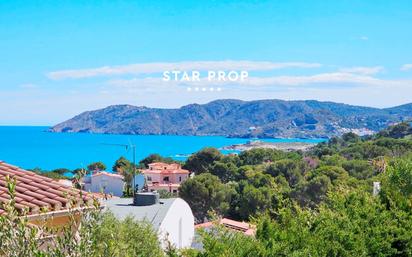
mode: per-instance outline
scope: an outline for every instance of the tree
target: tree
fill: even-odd
[[[68,169],[64,168],[58,168],[60,169],[55,169],[50,172],[52,172],[62,175],[64,175],[66,173],[70,173],[72,172]]]
[[[88,165],[87,167],[88,171],[102,171],[106,170],[106,166],[103,162],[99,161],[100,162],[95,162]]]
[[[389,137],[397,139],[401,138],[405,138],[404,137],[412,134],[412,128],[409,122],[403,122],[396,125],[392,126],[387,129],[380,132],[379,133],[378,135],[382,137]]]
[[[208,211],[213,211],[220,215],[224,215],[228,212],[232,196],[235,192],[231,187],[222,183],[221,182],[218,177],[208,173],[204,173],[189,179],[182,183],[179,190],[179,196],[189,204],[197,221],[203,222],[208,216]]]
[[[342,166],[349,174],[350,175],[359,179],[366,179],[372,177],[374,173],[374,169],[373,168],[367,161],[361,160],[348,160],[350,161],[345,161],[342,165]]]
[[[411,159],[399,159],[392,162],[387,169],[387,171],[381,175],[382,179],[382,184],[381,197],[384,202],[389,206],[393,208],[398,208],[404,210],[408,212],[412,212],[412,163]]]
[[[400,159],[392,163],[389,167],[387,171],[388,181],[391,188],[396,190],[400,193],[406,197],[412,197],[412,160],[404,159],[406,160]]]
[[[326,198],[326,194],[331,186],[331,181],[329,177],[325,175],[320,175],[315,177],[308,181],[302,182],[292,193],[292,197],[302,206],[306,206],[314,208]]]
[[[267,187],[263,186],[258,188],[251,185],[245,184],[241,192],[239,192],[239,203],[237,209],[237,211],[241,219],[246,220],[251,216],[253,216],[259,213],[263,213],[270,210],[272,206],[272,198],[274,194],[274,191]]]
[[[356,143],[360,141],[360,137],[356,134],[352,132],[348,132],[350,133],[346,133],[342,135],[342,140],[346,142],[347,143]]]
[[[125,157],[121,156],[118,160],[115,161],[115,163],[112,168],[112,171],[121,174],[125,173],[126,170],[130,169],[130,168],[132,165],[129,160],[128,161]]]
[[[205,148],[197,152],[190,156],[183,167],[184,168],[188,170],[197,174],[200,174],[209,171],[211,167],[215,161],[220,161],[223,156],[220,152],[220,151],[215,148]]]
[[[292,160],[286,159],[285,160],[281,160],[274,162],[276,163],[271,164],[266,168],[265,173],[272,175],[274,177],[276,177],[280,175],[283,175],[289,183],[290,186],[293,187],[299,183],[302,179],[303,164],[300,162]]]
[[[270,161],[271,162],[286,158],[287,155],[288,154],[282,151],[273,149],[256,148],[251,150],[240,152],[239,157],[244,165],[255,165]],[[293,153],[294,156],[297,153]]]
[[[157,154],[150,154],[150,155],[140,161],[139,163],[142,168],[148,168],[148,164],[150,164],[156,162],[172,163],[175,162],[172,158],[168,157],[162,157],[161,155]]]
[[[210,173],[214,175],[219,177],[222,181],[222,182],[226,183],[232,180],[235,180],[237,176],[237,168],[234,164],[230,162],[228,163],[224,163],[220,161],[217,161],[212,165],[210,169]]]
[[[308,179],[310,180],[315,177],[319,176],[324,175],[328,177],[332,183],[336,183],[334,182],[339,179],[343,180],[347,179],[348,174],[347,173],[343,168],[335,166],[328,166],[324,165],[326,166],[322,166],[316,169],[308,175]]]

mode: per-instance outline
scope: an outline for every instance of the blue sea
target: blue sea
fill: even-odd
[[[103,161],[110,171],[115,161],[121,156],[125,157],[132,160],[132,151],[120,146],[111,144],[117,144],[136,145],[136,160],[138,161],[153,153],[157,153],[166,157],[171,157],[178,160],[184,160],[189,155],[205,147],[214,147],[218,148],[229,145],[235,144],[246,143],[249,139],[235,138],[230,138],[215,136],[189,136],[125,135],[92,134],[78,133],[54,133],[46,132],[49,127],[9,126],[0,126],[0,160],[27,169],[39,167],[44,170],[50,170],[58,168],[65,168],[72,169],[86,167],[89,163],[97,161]],[[261,141],[276,142],[319,142],[323,139],[264,139]]]

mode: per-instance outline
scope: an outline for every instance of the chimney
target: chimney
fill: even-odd
[[[154,192],[137,192],[134,197],[133,201],[133,205],[138,206],[148,206],[156,204],[160,203],[159,202],[159,195],[156,191]]]

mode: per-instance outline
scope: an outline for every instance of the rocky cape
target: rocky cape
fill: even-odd
[[[129,105],[120,105],[110,106],[103,109],[85,112],[50,128],[50,132],[66,132],[151,135],[209,135],[234,137],[267,138],[327,138],[340,135],[350,131],[363,135],[376,132],[394,123],[412,119],[412,103],[391,108],[380,109],[376,108],[356,106],[331,102],[322,102],[313,100],[301,101],[267,100],[246,101],[226,99],[213,101],[206,104],[190,104],[177,109],[167,109],[140,107]]]

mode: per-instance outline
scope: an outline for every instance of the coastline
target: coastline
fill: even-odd
[[[285,151],[306,151],[313,147],[319,143],[312,142],[314,143],[306,142],[271,142],[253,141],[249,141],[249,142],[242,144],[235,144],[219,148],[219,150],[241,151],[245,151],[254,149],[259,148],[269,149],[273,149]]]

